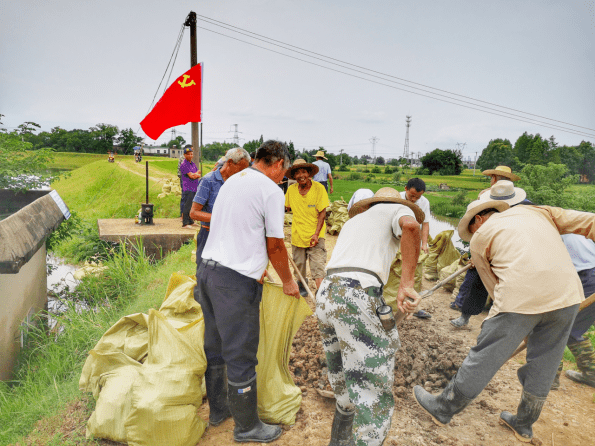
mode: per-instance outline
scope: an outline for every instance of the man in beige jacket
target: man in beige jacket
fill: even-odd
[[[512,429],[519,440],[527,442],[532,439],[532,425],[538,418],[555,376],[566,342],[580,303],[584,298],[582,285],[559,234],[576,233],[595,240],[595,214],[545,206],[517,206],[507,210],[508,206],[516,203],[499,194],[487,194],[470,204],[458,227],[461,238],[470,242],[471,254],[480,276],[494,302],[490,312],[483,324],[476,346],[472,348],[458,371],[441,395],[433,396],[419,386],[414,387],[414,395],[417,401],[431,416],[438,425],[448,424],[453,415],[461,411],[480,393],[523,340],[527,336],[527,362],[517,373],[523,388],[520,404],[516,415],[503,411],[500,416],[502,422]],[[507,181],[500,181],[492,187],[508,187],[515,191],[513,200],[524,200],[524,192]],[[492,199],[499,195],[501,200]]]

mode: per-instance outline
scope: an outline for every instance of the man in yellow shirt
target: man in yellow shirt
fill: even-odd
[[[330,204],[326,190],[322,184],[311,179],[319,171],[318,166],[306,162],[301,159],[297,159],[287,174],[288,178],[298,181],[288,187],[285,200],[286,210],[292,210],[293,214],[292,227],[292,256],[302,276],[306,279],[306,261],[309,260],[311,273],[318,289],[325,275],[326,256],[325,240],[326,226],[325,221],[326,209]],[[298,280],[301,295],[305,297],[307,293],[305,285]]]

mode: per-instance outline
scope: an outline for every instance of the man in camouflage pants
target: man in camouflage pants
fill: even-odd
[[[392,388],[394,376],[394,355],[400,345],[397,327],[386,331],[376,313],[382,294],[382,287],[387,281],[392,261],[400,247],[403,260],[403,275],[397,298],[400,311],[412,313],[419,302],[419,298],[413,290],[415,270],[420,247],[420,223],[424,218],[423,212],[414,204],[401,199],[396,190],[382,187],[372,198],[361,200],[350,209],[350,220],[343,226],[317,296],[316,314],[318,319],[328,366],[328,376],[337,401],[329,446],[381,446],[387,436],[394,408]]]

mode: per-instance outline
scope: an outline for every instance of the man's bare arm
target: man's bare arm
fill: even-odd
[[[406,296],[414,297],[405,289],[414,287],[415,281],[415,271],[419,257],[420,245],[420,231],[419,224],[414,217],[408,216],[400,217],[399,224],[402,230],[400,246],[402,262],[402,269],[401,282],[399,287],[397,299],[399,308],[403,313],[411,313],[416,307],[406,300]]]
[[[284,239],[268,237],[266,239],[268,256],[273,266],[277,272],[283,284],[283,290],[285,294],[298,298],[300,297],[298,285],[293,278],[289,265],[288,253],[285,244]]]
[[[310,246],[312,247],[317,245],[319,240],[319,235],[325,220],[326,214],[326,208],[324,209],[318,213],[318,217],[317,224],[315,232],[311,238],[310,242]]]
[[[211,219],[211,213],[203,212],[202,210],[204,205],[194,202],[193,201],[192,206],[192,207],[189,214],[191,219],[210,223]]]
[[[429,223],[425,221],[422,225],[422,231],[421,238],[422,250],[426,253],[428,253],[428,247],[429,227]]]

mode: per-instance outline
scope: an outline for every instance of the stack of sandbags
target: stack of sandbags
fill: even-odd
[[[291,213],[285,213],[284,220],[284,226],[287,227],[291,227],[292,223],[293,214]]]
[[[158,195],[158,198],[162,198],[168,195],[172,194],[177,196],[181,196],[182,191],[180,187],[180,182],[179,178],[173,177],[175,178],[170,178],[166,179],[162,187],[162,193]]]
[[[443,280],[452,274],[464,267],[470,262],[468,254],[464,254],[454,261],[449,265],[443,268],[439,273],[439,279]],[[448,292],[452,292],[454,297],[457,295],[461,285],[463,283],[466,272],[456,277],[442,287]]]
[[[424,277],[428,280],[439,280],[439,273],[442,269],[451,264],[460,257],[460,254],[453,244],[451,240],[454,230],[446,230],[439,233],[433,240],[430,236],[429,244],[429,250],[428,257],[424,266]]]
[[[341,200],[337,200],[333,202],[330,207],[331,211],[330,215],[327,220],[327,232],[332,235],[338,235],[346,221],[349,219],[348,211],[347,209],[348,203],[344,201],[341,196]]]
[[[401,278],[402,264],[401,252],[399,251],[396,256],[395,260],[393,261],[387,282],[383,289],[383,295],[387,304],[396,312],[398,310],[397,301],[397,296]],[[414,289],[418,292],[420,292],[422,287],[422,275],[424,264],[429,255],[422,252],[421,251],[417,264],[415,272],[415,280]]]

